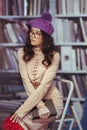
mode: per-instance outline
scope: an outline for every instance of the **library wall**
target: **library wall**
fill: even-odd
[[[18,64],[17,53],[18,49],[24,45],[26,41],[26,37],[28,29],[27,24],[30,19],[35,18],[39,18],[41,14],[45,12],[49,12],[52,14],[53,18],[53,25],[55,30],[53,35],[56,47],[57,47],[59,52],[60,52],[61,57],[61,61],[59,69],[57,73],[57,77],[68,79],[74,82],[74,89],[72,97],[72,100],[74,100],[78,101],[76,105],[80,108],[78,111],[79,115],[78,113],[79,118],[81,118],[82,111],[85,98],[87,90],[87,0],[33,0],[0,0],[0,61],[0,114],[0,128],[2,123],[2,122],[8,115],[12,114],[12,112],[16,110],[19,105],[23,102],[26,97],[26,94],[24,90],[19,72],[18,68]],[[62,95],[66,96],[68,92],[62,88],[64,84],[58,84],[58,85]]]

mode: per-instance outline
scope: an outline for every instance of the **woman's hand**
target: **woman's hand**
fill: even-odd
[[[39,115],[41,119],[46,119],[50,116],[50,112],[48,108],[45,106],[42,108],[38,109]]]
[[[20,121],[22,119],[16,114],[18,113],[14,113],[11,117],[10,120],[13,120],[11,121],[16,123]]]
[[[50,115],[50,111],[49,113],[43,114],[39,117],[42,119],[47,119]]]

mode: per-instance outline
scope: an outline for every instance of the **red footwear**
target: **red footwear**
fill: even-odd
[[[9,117],[3,122],[2,129],[3,130],[24,130],[19,124],[14,122],[14,124],[10,119],[10,117]]]

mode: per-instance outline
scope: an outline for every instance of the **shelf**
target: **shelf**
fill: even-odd
[[[71,74],[71,75],[75,74],[76,76],[76,74],[87,75],[87,70],[78,70],[74,71],[70,70],[72,71],[66,70],[67,71],[59,70],[57,71],[57,75],[62,74]]]
[[[71,98],[71,101],[74,102],[79,102],[77,101],[84,102],[85,100],[85,98]]]
[[[28,16],[30,15],[25,16],[21,15],[2,15],[4,16],[0,16],[0,19],[17,19],[15,18],[20,19],[27,19],[30,18],[28,19],[35,18],[39,18],[40,16],[41,15],[36,15]]]
[[[24,45],[24,43],[0,43],[0,47],[14,47],[12,48],[17,47],[20,48],[18,47],[23,47]]]
[[[83,47],[87,46],[87,43],[85,42],[74,43],[72,42],[67,42],[65,43],[66,42],[60,43],[59,43],[54,46],[70,46]],[[22,47],[24,46],[24,43],[0,43],[0,47],[19,47],[17,48]]]
[[[11,76],[16,76],[14,77],[18,76],[19,78],[20,75],[18,71],[14,70],[0,70],[0,78],[4,78],[2,77],[6,78],[5,77],[7,78]],[[70,75],[75,74],[83,74],[81,75],[86,74],[87,74],[87,70],[79,70],[73,71],[65,70],[67,71],[59,70],[57,71],[57,75],[62,74],[72,74]]]
[[[0,16],[0,19],[26,19],[39,18],[41,16],[39,15],[31,15],[33,16],[26,15],[28,16],[20,15],[2,15],[4,16]],[[83,14],[79,15],[81,14],[76,15],[72,14],[68,14],[64,15],[60,14],[57,14],[52,17],[54,18],[76,18],[83,17],[87,17],[87,14]]]
[[[56,42],[56,46],[78,46],[81,47],[79,46],[83,47],[87,46],[87,42],[62,42],[57,44]]]
[[[0,70],[0,76],[4,77],[3,76],[4,74],[8,75],[8,76],[14,73],[14,75],[16,75],[20,73],[16,70]]]
[[[56,14],[52,17],[57,18],[76,18],[83,17],[87,17],[87,14],[65,14],[67,15],[60,14]]]
[[[80,98],[72,97],[71,99],[72,103],[75,102],[84,102],[85,100],[85,98]],[[67,98],[64,98],[64,100],[65,102]]]

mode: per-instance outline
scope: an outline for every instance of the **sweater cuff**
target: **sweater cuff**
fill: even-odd
[[[44,108],[45,104],[43,101],[41,101],[37,104],[36,108],[37,106],[38,110],[42,108]]]
[[[39,114],[39,116],[43,115],[44,114],[49,113],[50,116],[50,111],[49,110],[45,105],[44,108],[42,108],[38,110]]]

